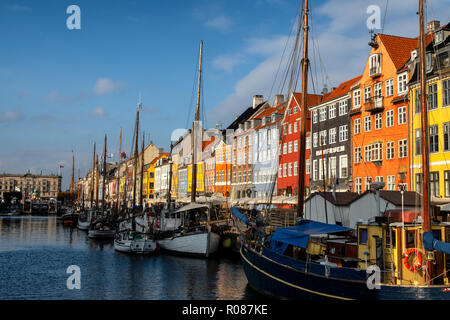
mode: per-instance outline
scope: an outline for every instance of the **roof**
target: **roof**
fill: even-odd
[[[320,103],[322,101],[323,97],[322,95],[310,94],[308,94],[307,97],[307,107],[310,107]],[[302,93],[294,92],[293,95],[299,106],[301,106],[302,98],[303,94]]]
[[[409,38],[390,35],[382,34],[378,34],[377,36],[385,47],[396,69],[399,70],[403,68],[406,62],[410,59],[411,55],[411,51],[417,49],[418,45],[418,38]]]
[[[380,197],[386,201],[391,203],[396,206],[402,206],[402,196],[400,191],[388,190],[380,190]],[[422,202],[422,197],[420,194],[413,191],[404,191],[403,197],[403,201],[404,206],[416,206]],[[358,197],[361,198],[367,194],[371,194],[375,196],[376,192],[373,190],[367,190]]]
[[[333,192],[314,192],[309,196],[307,200],[311,199],[315,196],[319,195],[326,198],[326,200],[333,204],[333,205],[340,206],[344,206],[348,205],[358,198],[360,196],[358,193],[352,192],[335,192],[333,195]]]
[[[359,81],[362,77],[362,75],[353,78],[349,80],[343,82],[335,89],[328,93],[323,96],[323,98],[322,102],[325,102],[330,101],[347,94],[351,89],[351,87]]]
[[[196,209],[205,208],[209,208],[208,205],[196,203],[194,202],[195,203],[190,203],[182,207],[175,211],[176,213],[178,212],[182,212]]]
[[[265,101],[261,103],[254,108],[252,106],[248,108],[235,119],[227,128],[227,129],[231,129],[235,130],[238,129],[239,125],[239,124],[244,122],[248,119],[260,109],[267,101]]]
[[[210,140],[208,140],[202,141],[202,151],[205,151],[207,147],[211,145],[213,141],[214,143],[215,139],[215,136],[212,136]]]
[[[155,163],[160,159],[164,157],[165,157],[169,156],[169,152],[165,152],[159,156],[155,157],[150,163],[150,164],[154,164]]]

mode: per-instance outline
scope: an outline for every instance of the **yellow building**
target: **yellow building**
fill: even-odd
[[[197,166],[197,186],[196,191],[199,192],[203,192],[205,191],[204,186],[204,180],[205,174],[204,176],[205,169],[204,162],[200,162],[196,164]],[[188,164],[188,170],[187,177],[188,179],[187,190],[188,194],[192,189],[192,164],[190,164],[189,166]]]
[[[167,158],[169,154],[170,153],[163,153],[163,154],[153,159],[147,167],[147,179],[142,181],[147,183],[148,197],[149,199],[153,199],[155,198],[154,194],[155,190],[154,184],[155,186],[155,167],[159,159]]]
[[[429,157],[429,175],[428,179],[431,196],[446,198],[450,198],[450,67],[448,55],[449,45],[445,45],[445,37],[450,36],[450,31],[444,27],[434,31],[434,38],[427,37],[426,64],[427,81],[426,86],[428,117],[428,127],[429,139],[428,143]],[[414,191],[422,193],[422,185],[423,177],[422,173],[421,126],[420,81],[420,71],[418,67],[418,57],[411,65],[415,70],[410,83],[410,120],[411,125],[409,134],[411,150],[411,185]],[[411,54],[418,55],[418,50]]]

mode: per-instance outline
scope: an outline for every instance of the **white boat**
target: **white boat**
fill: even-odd
[[[215,253],[218,249],[220,241],[220,237],[218,233],[212,232],[209,219],[209,206],[195,203],[191,203],[173,212],[176,214],[180,213],[182,222],[176,230],[168,230],[160,232],[157,243],[162,250],[180,254],[193,255],[207,257]],[[164,214],[161,215],[161,224],[164,224]]]
[[[102,222],[96,222],[95,224],[90,227],[91,228],[88,232],[88,237],[91,238],[96,239],[94,238],[101,239],[110,239],[115,237],[115,233],[116,233],[115,229],[106,224]]]
[[[156,251],[157,245],[156,241],[151,238],[148,234],[144,234],[142,233],[129,231],[117,233],[114,242],[114,247],[116,251],[127,253],[144,254],[150,254]]]
[[[77,228],[81,230],[87,230],[90,228],[91,222],[91,218],[93,215],[93,214],[92,210],[88,210],[90,211],[84,212],[81,214],[79,216],[77,224]]]

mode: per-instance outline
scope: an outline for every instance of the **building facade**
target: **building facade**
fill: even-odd
[[[21,200],[37,198],[44,200],[48,200],[51,198],[56,198],[58,194],[61,190],[62,176],[54,175],[36,175],[29,173],[23,175],[17,174],[4,174],[0,174],[0,197],[2,200],[6,198],[8,193],[13,193],[21,192]]]

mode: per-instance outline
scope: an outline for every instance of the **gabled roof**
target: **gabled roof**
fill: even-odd
[[[322,103],[325,102],[333,100],[337,98],[345,95],[350,91],[352,86],[358,82],[362,78],[362,74],[358,76],[353,78],[349,80],[342,82],[337,88],[330,92],[324,95],[323,98]]]
[[[308,108],[317,104],[321,102],[323,98],[323,95],[309,94],[307,96],[307,106]],[[297,102],[298,106],[301,106],[302,98],[303,94],[302,93],[294,92],[292,94],[294,98]]]
[[[215,136],[212,136],[210,140],[202,141],[202,151],[205,151],[207,147],[211,145],[215,140]]]
[[[418,45],[418,38],[409,38],[390,35],[382,34],[376,34],[385,47],[396,69],[399,70],[403,68],[406,62],[410,59],[411,51],[417,49]]]
[[[235,119],[227,128],[227,129],[231,129],[235,130],[238,129],[240,123],[243,123],[256,113],[267,101],[265,101],[261,103],[254,108],[251,106],[248,108]]]
[[[315,196],[316,196],[320,195],[323,199],[324,196],[326,200],[333,204],[337,206],[346,206],[353,202],[354,201],[359,198],[360,194],[353,192],[335,192],[333,195],[333,192],[314,192],[309,196],[307,200],[311,199]]]
[[[150,165],[155,163],[160,159],[164,157],[165,157],[169,156],[169,152],[165,152],[159,156],[155,157],[150,163]]]

